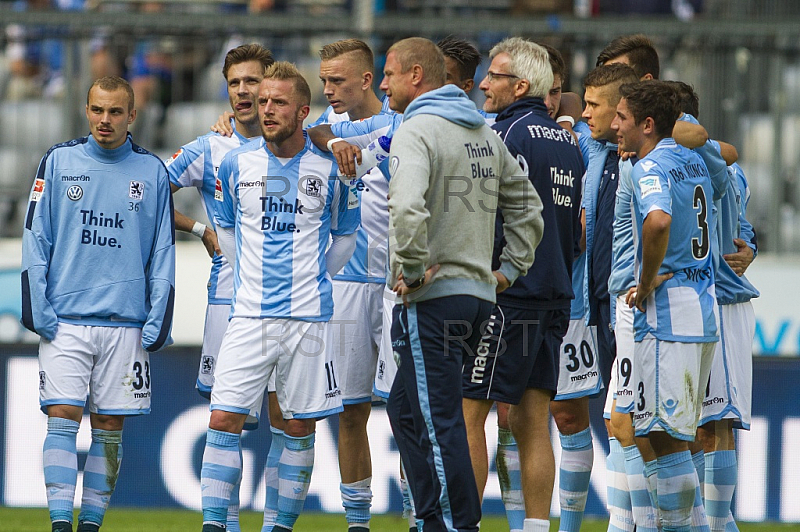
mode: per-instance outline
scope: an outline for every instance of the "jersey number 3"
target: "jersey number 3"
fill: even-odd
[[[710,246],[709,237],[709,231],[707,219],[707,200],[703,186],[697,185],[694,190],[693,201],[693,205],[694,209],[698,210],[697,217],[697,223],[701,233],[700,238],[692,238],[691,242],[692,246],[692,253],[695,259],[704,259],[708,254]]]

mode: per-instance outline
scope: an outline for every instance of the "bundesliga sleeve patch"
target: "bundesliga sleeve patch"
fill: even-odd
[[[223,200],[222,184],[220,179],[216,177],[215,182],[215,186],[214,199],[219,202],[222,202]]]
[[[181,155],[183,151],[182,148],[176,152],[168,159],[165,162],[165,166],[169,166],[171,163]]]
[[[45,186],[45,180],[41,178],[36,178],[33,189],[31,195],[31,201],[37,202],[42,197]]]
[[[641,191],[641,198],[643,199],[650,195],[654,193],[659,193],[663,191],[661,186],[659,177],[655,175],[640,177],[639,183]]]

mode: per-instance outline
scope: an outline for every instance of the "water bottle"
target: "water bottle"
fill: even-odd
[[[361,151],[361,163],[356,165],[356,177],[358,180],[388,157],[391,144],[391,137],[382,136],[373,141]]]

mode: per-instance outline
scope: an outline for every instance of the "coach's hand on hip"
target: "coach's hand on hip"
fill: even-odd
[[[397,295],[402,296],[404,304],[408,307],[408,301],[406,296],[420,290],[425,285],[429,283],[438,271],[440,267],[440,264],[435,264],[427,269],[424,276],[414,281],[407,284],[406,283],[402,273],[399,274],[397,281],[392,289]]]

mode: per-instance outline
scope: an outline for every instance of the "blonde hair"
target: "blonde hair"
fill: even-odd
[[[272,64],[265,73],[264,79],[287,80],[292,82],[294,91],[296,95],[300,96],[301,100],[301,105],[309,105],[311,100],[311,92],[307,82],[294,64],[286,61],[279,61]]]

